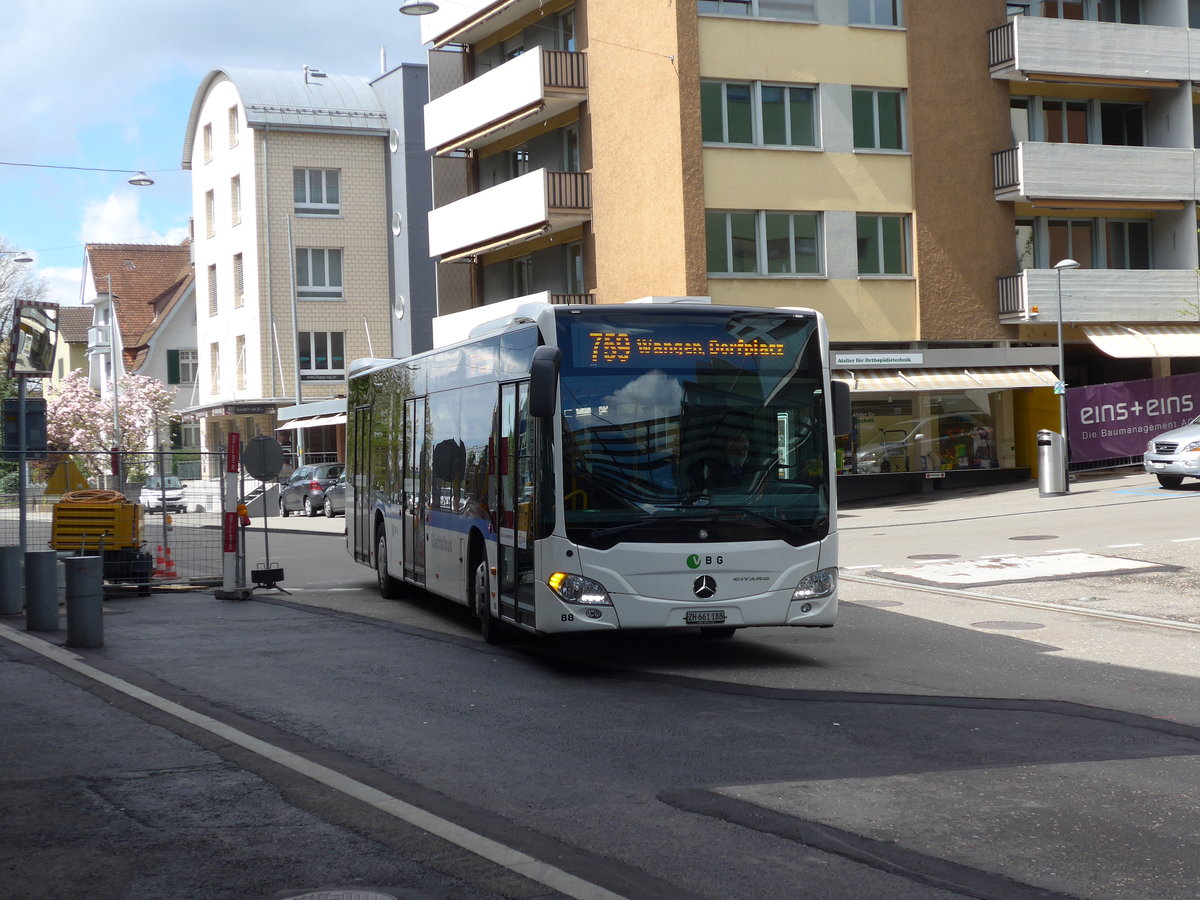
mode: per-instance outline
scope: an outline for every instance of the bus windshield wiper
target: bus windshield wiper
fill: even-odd
[[[812,530],[828,520],[823,519],[804,525],[798,524],[766,514],[752,508],[746,507],[723,505],[714,505],[705,507],[710,510],[726,512],[741,513],[754,517],[760,521],[778,528],[787,534],[797,539],[807,539]]]
[[[601,529],[594,529],[591,533],[592,538],[602,538],[625,532],[636,528],[651,522],[663,524],[671,524],[686,521],[710,522],[712,517],[707,515],[691,514],[681,516],[645,514],[631,521]]]

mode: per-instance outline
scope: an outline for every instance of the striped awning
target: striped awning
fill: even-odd
[[[1107,355],[1118,358],[1200,357],[1200,325],[1177,324],[1137,325],[1105,324],[1083,326],[1083,330],[1092,343]]]
[[[953,390],[996,390],[1035,387],[1052,387],[1057,379],[1050,369],[1032,367],[993,367],[976,369],[942,368],[883,369],[875,370],[838,370],[831,373],[834,379],[849,382],[854,393],[896,393]]]
[[[346,414],[337,414],[296,419],[286,422],[275,429],[277,431],[293,430],[305,428],[346,424],[347,420]]]

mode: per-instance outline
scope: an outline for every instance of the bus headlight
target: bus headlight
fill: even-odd
[[[836,590],[838,578],[838,570],[834,568],[826,568],[813,573],[803,578],[793,593],[792,600],[797,601],[819,599],[832,595]]]
[[[591,579],[579,575],[556,572],[547,579],[548,586],[564,601],[571,604],[593,605],[612,605],[612,601],[607,592],[601,584]]]

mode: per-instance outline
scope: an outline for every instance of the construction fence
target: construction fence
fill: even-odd
[[[223,538],[222,525],[223,483],[220,478],[202,479],[199,473],[224,471],[224,454],[201,454],[194,452],[161,451],[150,453],[129,452],[90,454],[53,452],[27,462],[26,500],[22,514],[17,485],[7,476],[0,494],[0,545],[18,546],[24,529],[26,550],[54,550],[62,556],[103,555],[105,584],[126,586],[144,593],[164,585],[204,587],[219,584],[222,576]],[[240,490],[258,492],[259,482],[239,480]],[[262,500],[252,506],[261,515]]]

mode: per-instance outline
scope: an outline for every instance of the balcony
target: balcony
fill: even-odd
[[[1034,201],[1041,205],[1076,206],[1102,206],[1106,201],[1118,205],[1157,209],[1180,208],[1184,202],[1197,198],[1196,151],[1182,148],[1138,147],[1092,144],[1021,142],[1018,146],[993,154],[995,199],[1002,201]]]
[[[1193,66],[1190,57],[1188,28],[1068,20],[1018,15],[1011,22],[988,31],[989,60],[992,76],[997,79],[1117,84],[1157,87],[1175,86],[1192,78]]]
[[[111,344],[111,326],[107,325],[93,325],[88,328],[87,333],[87,347],[88,351],[109,351]]]
[[[438,11],[421,17],[421,43],[432,44],[436,50],[448,44],[473,44],[488,36],[516,23],[524,17],[537,12],[544,4],[544,0],[456,0],[452,3],[442,3]]]
[[[1062,272],[1062,316],[1065,323],[1100,323],[1123,322],[1155,323],[1195,321],[1200,300],[1200,288],[1197,271],[1168,269],[1154,270],[1080,269]],[[1058,316],[1058,272],[1053,269],[1028,269],[1021,273],[998,279],[999,320],[1001,324],[1055,324]]]
[[[479,150],[518,130],[525,129],[558,115],[582,103],[586,98],[586,59],[584,54],[545,50],[538,47],[430,102],[424,110],[426,149],[440,156],[461,149]]]
[[[429,243],[431,256],[449,262],[514,245],[580,225],[591,218],[590,177],[587,173],[552,172],[540,169],[471,195],[429,212]]]

